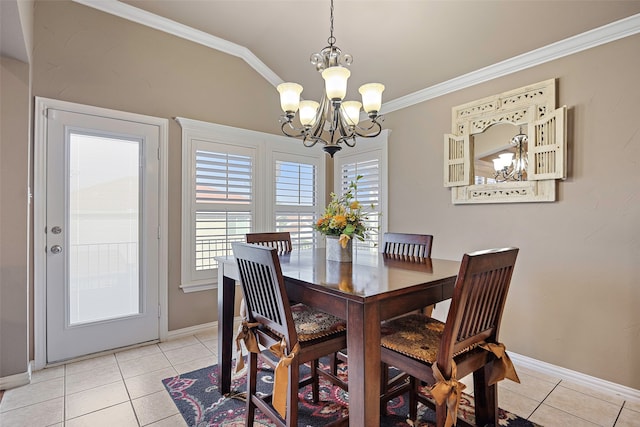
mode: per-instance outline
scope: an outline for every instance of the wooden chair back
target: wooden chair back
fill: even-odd
[[[433,235],[402,233],[390,233],[388,232],[383,234],[383,242],[382,253],[388,255],[400,257],[407,257],[430,258],[433,239]]]
[[[518,248],[503,248],[464,254],[457,279],[437,358],[437,362],[440,369],[447,379],[450,374],[451,362],[456,355],[484,341],[497,343],[500,324],[513,271],[518,252]]]
[[[241,285],[246,303],[247,318],[249,323],[258,322],[277,334],[285,338],[288,346],[294,345],[298,341],[291,310],[284,285],[284,281],[276,248],[263,247],[254,244],[234,243],[231,247],[238,266]]]
[[[256,244],[276,249],[279,256],[280,255],[292,252],[292,244],[291,237],[289,232],[268,232],[264,233],[246,233],[246,243]]]

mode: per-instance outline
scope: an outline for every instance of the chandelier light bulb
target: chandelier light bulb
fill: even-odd
[[[278,85],[277,89],[280,94],[280,99],[281,107],[284,112],[293,114],[298,110],[300,103],[300,95],[303,90],[302,86],[296,83],[287,82]]]
[[[353,126],[358,125],[360,116],[360,111],[363,104],[357,101],[347,101],[340,104],[345,118],[348,125]]]
[[[322,76],[325,81],[325,86],[327,97],[332,101],[342,101],[346,95],[347,87],[347,81],[351,73],[347,68],[339,66],[334,66],[326,69],[322,72]]]
[[[369,83],[362,85],[359,89],[359,91],[362,96],[362,101],[364,109],[367,113],[375,113],[379,112],[381,107],[382,101],[382,93],[386,87],[379,83]]]
[[[300,121],[303,126],[311,126],[315,125],[316,120],[317,116],[317,111],[320,105],[318,102],[310,100],[304,100],[306,101],[301,101],[299,107],[300,111],[299,116]]]

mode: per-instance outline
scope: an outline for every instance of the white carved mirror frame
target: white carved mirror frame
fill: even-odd
[[[452,108],[452,134],[444,134],[444,185],[452,189],[452,204],[535,202],[551,202],[556,200],[556,179],[566,179],[566,163],[567,143],[566,118],[567,106],[556,109],[556,83],[554,78],[541,82],[457,106]],[[527,180],[474,185],[474,162],[473,135],[482,133],[492,125],[507,123],[527,129],[528,141],[528,161]]]

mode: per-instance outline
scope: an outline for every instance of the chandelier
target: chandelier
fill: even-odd
[[[522,128],[520,127],[519,133],[512,138],[510,142],[511,146],[515,147],[515,153],[511,152],[500,154],[497,159],[493,159],[495,174],[495,180],[498,182],[513,181],[522,181],[526,180],[528,161],[528,154],[524,146],[528,143],[528,136],[522,133]]]
[[[379,135],[382,129],[381,124],[383,116],[379,115],[384,84],[376,83],[363,84],[359,89],[362,99],[362,103],[358,101],[343,101],[347,90],[347,81],[350,75],[349,67],[353,61],[351,54],[343,53],[335,44],[336,39],[333,35],[333,0],[331,0],[330,15],[330,35],[327,41],[329,45],[317,53],[312,54],[310,60],[325,81],[325,89],[321,102],[309,100],[300,101],[300,95],[303,90],[301,85],[289,82],[278,85],[277,89],[280,94],[281,107],[285,114],[280,119],[282,133],[289,137],[300,138],[306,147],[312,147],[319,142],[324,145],[323,150],[333,157],[336,152],[342,149],[341,143],[353,148],[356,143],[356,137],[370,138]],[[360,124],[360,112],[362,107],[369,117],[364,124]],[[293,121],[299,109],[300,127],[296,127]]]

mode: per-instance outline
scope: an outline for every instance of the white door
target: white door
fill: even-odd
[[[159,250],[159,127],[153,125],[80,113],[49,109],[47,113],[46,200],[46,344],[48,363],[152,340],[159,338],[158,270]]]

